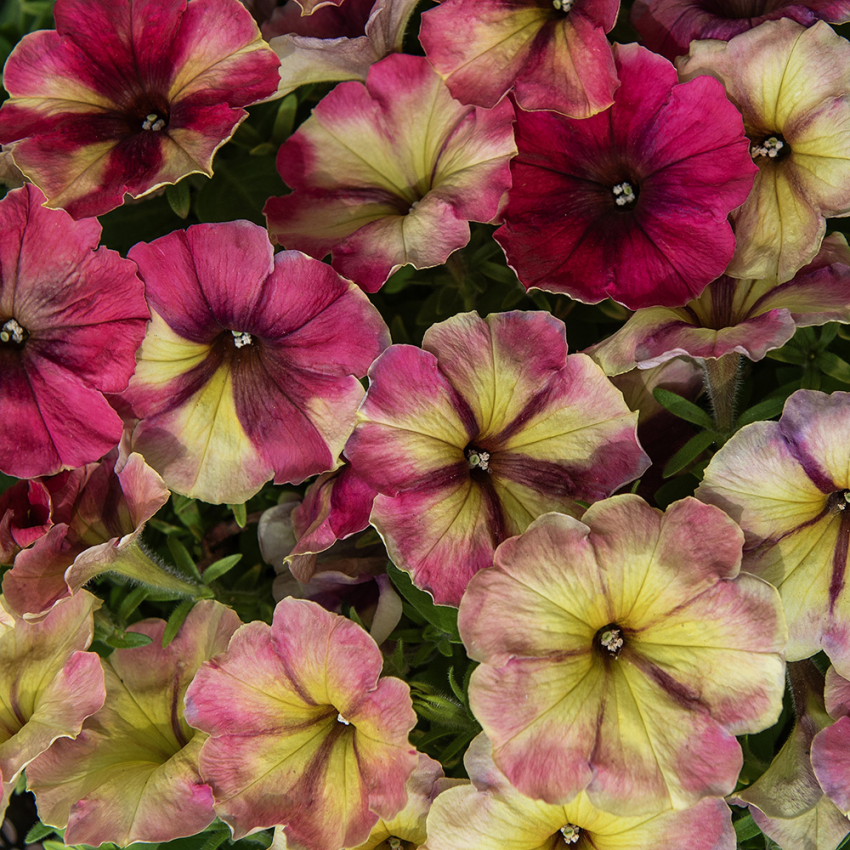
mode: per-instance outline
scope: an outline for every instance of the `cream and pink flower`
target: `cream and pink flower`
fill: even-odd
[[[234,636],[226,653],[201,667],[186,695],[187,722],[210,735],[201,752],[201,775],[213,788],[216,812],[239,838],[254,830],[280,825],[290,850],[337,850],[364,842],[380,818],[387,821],[403,809],[408,799],[405,784],[416,765],[417,755],[407,739],[416,721],[407,685],[398,679],[380,676],[383,660],[380,650],[361,627],[308,601],[286,598],[277,605],[272,626],[257,622],[242,627]]]
[[[447,789],[435,799],[428,820],[428,836],[424,850],[501,850],[507,846],[515,850],[592,850],[644,850],[651,847],[690,848],[694,850],[733,850],[736,844],[729,807],[721,799],[705,799],[685,811],[671,811],[640,816],[630,816],[602,811],[591,803],[587,794],[582,793],[566,805],[556,805],[527,797],[516,790],[493,762],[490,741],[482,733],[471,744],[463,760],[473,784]]]
[[[724,275],[709,284],[699,297],[678,308],[654,307],[638,310],[619,331],[587,351],[608,375],[616,375],[635,368],[648,369],[680,356],[716,359],[736,352],[753,361],[761,360],[768,351],[780,347],[789,341],[799,327],[821,325],[830,322],[850,323],[850,250],[844,237],[835,233],[825,239],[816,258],[784,284],[773,278],[754,280],[737,280]]]
[[[757,422],[742,429],[712,458],[696,497],[720,507],[739,523],[745,534],[744,569],[767,580],[779,589],[791,634],[787,651],[789,661],[804,659],[825,650],[840,675],[850,677],[850,596],[845,590],[850,529],[850,394],[839,392],[830,395],[802,389],[789,397],[779,422]]]
[[[35,624],[10,616],[0,603],[0,747],[0,821],[22,770],[60,738],[75,737],[80,731],[84,720],[103,706],[105,697],[104,680],[98,655],[86,651],[92,640],[94,630],[93,613],[100,605],[100,600],[85,591],[59,604],[43,622]]]
[[[0,203],[0,417],[0,471],[21,478],[49,475],[97,460],[120,442],[122,422],[103,396],[125,389],[134,368],[134,354],[142,340],[149,313],[144,300],[144,288],[133,263],[105,247],[97,248],[102,229],[95,219],[75,222],[65,211],[43,209],[44,195],[33,185],[10,192]]]
[[[790,280],[801,267],[813,260],[821,245],[827,217],[850,216],[850,45],[821,20],[808,29],[790,19],[767,22],[726,42],[710,40],[693,43],[688,57],[678,61],[680,76],[689,81],[708,74],[724,83],[729,98],[740,110],[758,172],[750,196],[731,216],[738,247],[726,273],[732,277],[750,279],[777,278],[780,283]]]
[[[826,676],[824,696],[825,706],[831,719],[836,721],[818,733],[811,744],[811,758],[814,774],[827,796],[843,816],[840,821],[846,833],[850,831],[850,820],[846,819],[850,812],[850,680],[840,676],[834,667],[829,669]]]
[[[454,97],[460,101],[491,108],[511,90],[523,110],[550,110],[579,119],[589,117],[610,106],[619,81],[606,35],[616,24],[620,0],[464,0],[445,0],[423,15],[420,39],[429,60],[445,80]]]
[[[123,847],[135,842],[163,842],[200,832],[215,819],[212,791],[198,775],[198,757],[206,736],[190,727],[183,718],[183,695],[201,664],[227,649],[228,642],[241,623],[234,612],[215,601],[202,601],[192,609],[175,638],[163,648],[164,620],[148,619],[131,625],[127,631],[152,638],[147,646],[117,650],[102,662],[106,689],[106,704],[88,719],[75,741],[59,741],[27,768],[28,787],[36,796],[40,818],[45,823],[63,829],[67,844],[112,842]]]
[[[567,804],[583,791],[592,805],[624,816],[691,807],[703,798],[732,792],[743,760],[735,735],[761,731],[776,722],[782,706],[786,628],[778,594],[768,583],[740,571],[743,533],[723,512],[690,498],[674,503],[664,514],[633,495],[619,495],[591,506],[580,521],[561,514],[547,514],[496,550],[495,566],[474,576],[460,605],[458,627],[469,656],[480,664],[470,677],[470,707],[493,744],[494,761],[520,792],[554,805]]]
[[[506,100],[491,110],[465,106],[453,99],[447,87],[423,57],[394,54],[371,67],[365,84],[350,82],[339,85],[315,107],[312,115],[280,149],[276,166],[293,194],[268,200],[264,210],[272,238],[287,248],[294,248],[320,259],[330,253],[333,267],[369,292],[377,291],[394,271],[408,263],[419,269],[440,265],[454,251],[466,245],[470,238],[469,221],[488,222],[496,216],[510,183],[509,159],[516,153],[513,136],[514,107]]]
[[[212,157],[247,115],[243,107],[274,95],[278,84],[278,61],[246,9],[236,0],[57,0],[54,10],[56,30],[29,33],[15,48],[4,69],[4,85],[11,96],[0,109],[0,143],[15,142],[11,150],[15,163],[46,195],[48,207],[63,207],[76,218],[99,215],[123,204],[125,193],[137,197],[194,172],[212,174]]]
[[[635,436],[637,415],[630,412],[618,392],[588,356],[568,353],[563,323],[546,313],[512,312],[481,318],[475,313],[461,314],[431,327],[424,336],[422,349],[395,344],[370,368],[370,387],[346,452],[356,473],[378,491],[370,516],[395,564],[411,573],[416,585],[430,592],[438,604],[458,605],[469,579],[479,570],[491,565],[496,546],[548,510],[581,513],[577,500],[596,501],[641,475],[649,463]]]
[[[138,263],[153,317],[137,357],[137,369],[124,396],[138,421],[130,441],[174,491],[215,503],[242,503],[272,477],[276,483],[297,482],[335,467],[352,428],[364,391],[358,379],[390,341],[382,318],[361,291],[324,264],[291,250],[275,255],[264,228],[244,221],[198,225],[131,248],[130,257]]]
[[[339,6],[325,5],[305,16],[297,0],[288,0],[283,6],[277,8],[262,30],[281,61],[279,93],[286,94],[299,86],[310,83],[350,80],[365,81],[370,67],[389,54],[401,52],[407,24],[418,0],[347,0]]]
[[[518,155],[511,165],[513,184],[496,238],[523,285],[567,294],[582,302],[595,303],[609,297],[633,309],[658,305],[678,306],[692,299],[724,271],[734,252],[736,242],[726,216],[747,199],[756,169],[749,156],[741,118],[715,79],[700,79],[679,85],[673,65],[638,45],[617,45],[613,51],[622,83],[609,110],[581,121],[546,112],[517,112],[516,132]]]
[[[206,587],[192,584],[163,567],[141,548],[140,537],[145,524],[167,501],[170,494],[159,475],[136,453],[121,459],[116,449],[101,461],[41,482],[52,494],[52,526],[29,547],[16,554],[13,569],[4,576],[3,589],[9,607],[27,620],[41,620],[60,601],[76,593],[93,577],[108,571],[184,597],[211,594]]]

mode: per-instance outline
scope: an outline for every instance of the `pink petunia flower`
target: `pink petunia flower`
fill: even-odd
[[[0,110],[0,143],[15,142],[12,153],[16,165],[46,194],[49,207],[63,207],[76,218],[99,215],[122,204],[125,193],[137,197],[192,173],[212,174],[212,157],[247,115],[243,107],[274,95],[278,84],[278,59],[262,38],[249,12],[236,0],[57,0],[54,11],[57,30],[32,32],[19,43],[6,63],[3,82],[11,97]]]
[[[0,203],[0,420],[0,471],[23,479],[49,475],[96,460],[113,448],[121,438],[122,423],[102,394],[124,390],[135,367],[134,355],[144,335],[148,312],[135,264],[98,244],[102,229],[95,219],[76,222],[65,212],[43,208],[44,195],[33,185],[10,192]]]
[[[741,118],[715,80],[705,79],[678,85],[675,69],[668,61],[634,44],[615,47],[615,59],[622,83],[609,110],[581,121],[550,113],[518,112],[516,129],[519,154],[511,165],[513,184],[496,238],[524,286],[562,293],[591,304],[610,297],[632,309],[657,305],[678,306],[697,296],[710,281],[722,274],[734,252],[735,240],[726,215],[745,200],[757,170],[751,160]]]

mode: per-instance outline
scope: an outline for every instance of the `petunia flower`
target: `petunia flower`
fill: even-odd
[[[347,0],[339,6],[326,5],[305,16],[297,0],[288,0],[283,6],[277,8],[268,23],[262,27],[262,31],[281,61],[279,93],[285,94],[303,84],[347,80],[365,81],[371,66],[389,54],[401,52],[407,24],[418,0]]]
[[[835,722],[818,732],[811,744],[811,760],[815,775],[827,796],[842,815],[839,822],[844,829],[845,836],[850,830],[850,821],[847,817],[850,813],[850,681],[837,673],[833,666],[827,671],[824,695],[826,711]],[[835,833],[839,831],[836,825]]]
[[[610,106],[619,81],[606,35],[616,24],[620,0],[446,0],[422,15],[420,40],[429,60],[445,80],[454,97],[460,101],[491,108],[510,90],[523,110],[550,110],[579,119],[589,117]]]
[[[201,752],[201,775],[213,788],[216,812],[238,839],[255,830],[281,825],[289,850],[337,850],[364,842],[380,817],[387,821],[401,811],[407,800],[405,784],[416,765],[416,753],[406,739],[416,720],[406,683],[395,678],[379,678],[384,660],[377,646],[361,627],[308,601],[286,598],[276,605],[272,627],[256,621],[237,630],[226,653],[201,667],[186,695],[186,720],[210,735]]]
[[[352,428],[363,390],[358,380],[390,340],[387,328],[364,294],[325,265],[296,252],[274,253],[264,229],[245,221],[198,225],[131,248],[129,256],[139,264],[153,318],[137,357],[137,369],[124,396],[138,421],[130,441],[174,491],[209,502],[243,503],[268,480],[296,483],[334,467]]]
[[[126,630],[152,639],[146,646],[117,650],[103,662],[107,703],[86,721],[82,731],[74,741],[59,741],[28,767],[28,788],[35,794],[41,822],[63,829],[67,844],[114,842],[122,847],[135,842],[165,842],[202,831],[215,819],[212,791],[198,776],[198,756],[206,736],[187,725],[183,717],[183,695],[201,664],[226,649],[229,640],[241,623],[235,613],[214,601],[201,601],[190,612],[175,638],[164,649],[163,636],[167,622],[159,619],[142,620]]]
[[[18,481],[0,496],[0,564],[8,565],[12,563],[16,554],[22,549],[30,545],[45,534],[53,524],[51,495],[45,484],[37,480]]]
[[[723,512],[690,498],[674,503],[664,515],[634,495],[619,495],[591,506],[579,521],[561,514],[548,514],[535,521],[524,534],[504,542],[495,554],[495,566],[474,576],[460,605],[458,626],[469,657],[479,662],[469,682],[470,707],[493,744],[493,760],[521,793],[560,806],[586,791],[588,803],[606,811],[628,816],[691,807],[704,797],[725,795],[733,789],[743,761],[735,736],[759,731],[775,724],[782,706],[786,628],[778,594],[768,583],[740,571],[743,534]]]
[[[608,375],[616,375],[634,368],[649,369],[680,356],[715,359],[737,353],[753,361],[761,360],[768,351],[782,346],[793,336],[797,328],[835,322],[850,323],[850,250],[844,237],[834,233],[825,239],[816,258],[789,281],[780,284],[775,278],[756,280],[737,280],[724,275],[709,284],[699,297],[678,308],[652,307],[636,311],[620,331],[587,351]]]
[[[741,0],[635,0],[631,12],[631,21],[641,36],[645,46],[671,60],[688,52],[690,43],[695,40],[706,39],[728,40],[769,20],[788,18],[804,26],[810,26],[819,20],[840,24],[850,20],[850,3],[844,0]]]
[[[515,153],[512,125],[515,110],[507,100],[490,111],[459,104],[424,57],[393,54],[371,67],[365,84],[350,82],[339,85],[317,105],[312,115],[280,149],[276,166],[293,194],[268,200],[264,210],[272,238],[284,246],[301,250],[319,259],[330,253],[333,267],[369,292],[377,291],[394,271],[406,264],[423,269],[443,263],[453,251],[466,245],[470,238],[469,221],[487,222],[495,217],[510,183],[509,160]]]
[[[739,805],[747,805],[754,820],[761,830],[784,850],[835,850],[850,830],[850,822],[824,792],[812,764],[816,758],[814,742],[818,742],[833,723],[824,706],[824,676],[809,662],[795,662],[788,665],[795,719],[789,736],[765,772],[751,785],[730,798],[730,802]],[[828,770],[832,775],[839,773],[830,762]]]
[[[496,546],[511,535],[521,533],[538,515],[553,510],[581,513],[577,500],[596,501],[641,475],[649,464],[635,437],[636,414],[631,413],[616,390],[586,355],[568,355],[563,323],[546,313],[510,312],[482,319],[475,313],[461,314],[431,327],[423,338],[423,350],[407,345],[394,345],[370,368],[370,387],[346,451],[355,472],[378,491],[370,519],[384,540],[391,558],[440,604],[457,605],[473,573],[491,564]]]
[[[610,109],[582,121],[550,113],[517,112],[516,136],[519,153],[511,167],[513,184],[503,216],[504,225],[494,234],[523,285],[566,294],[590,304],[610,297],[632,309],[657,305],[678,306],[697,296],[710,281],[722,274],[733,254],[735,241],[726,215],[746,199],[756,170],[749,156],[740,116],[715,80],[705,78],[679,85],[671,63],[638,45],[615,45],[614,56],[622,82]]]
[[[94,630],[93,613],[100,605],[100,600],[84,591],[58,605],[43,622],[35,624],[10,616],[0,603],[0,748],[0,822],[21,771],[59,738],[75,737],[79,733],[85,719],[103,706],[105,695],[102,672],[98,655],[85,651],[91,642]]]
[[[124,390],[134,369],[134,353],[142,340],[148,315],[143,288],[132,262],[103,247],[97,248],[102,229],[95,219],[75,222],[66,212],[42,208],[44,197],[34,185],[12,191],[0,201],[0,419],[0,471],[19,478],[35,478],[95,461],[112,449],[121,438],[122,423],[103,395]]]
[[[141,545],[140,536],[145,524],[168,500],[169,492],[156,472],[136,453],[120,460],[116,449],[101,461],[42,482],[52,494],[53,508],[51,526],[33,544],[16,555],[13,569],[4,575],[3,588],[8,606],[27,620],[40,620],[63,599],[76,593],[90,580],[99,574],[109,571],[177,595],[192,597],[211,593],[208,588],[192,584],[168,570],[150,556]]]
[[[593,805],[584,792],[566,805],[555,805],[527,797],[516,790],[493,762],[490,742],[483,733],[473,740],[463,759],[473,784],[447,789],[434,800],[428,820],[428,837],[423,850],[499,850],[508,846],[514,850],[631,850],[644,850],[651,847],[690,848],[694,850],[733,850],[736,844],[729,808],[721,799],[707,799],[684,811],[671,811],[640,816],[627,816],[603,811]]]
[[[696,493],[698,498],[721,508],[740,524],[745,534],[744,568],[778,587],[788,620],[790,635],[787,653],[790,662],[804,659],[824,650],[841,676],[850,676],[850,598],[844,588],[850,539],[850,513],[845,510],[850,482],[850,394],[841,392],[830,395],[801,389],[788,398],[780,421],[755,423],[740,430],[714,456]]]
[[[212,174],[212,157],[247,115],[243,107],[274,95],[278,82],[278,61],[246,9],[236,0],[161,0],[153,4],[144,0],[57,0],[54,10],[57,31],[38,31],[22,38],[5,65],[3,83],[11,96],[0,109],[0,143],[15,142],[11,153],[18,168],[45,193],[49,207],[63,207],[76,218],[100,215],[122,204],[125,193],[137,197],[192,173]]]
[[[753,160],[759,168],[750,197],[731,215],[738,247],[726,273],[734,278],[757,279],[773,277],[784,283],[816,256],[825,232],[825,217],[850,215],[850,84],[850,45],[821,20],[808,29],[789,19],[766,22],[726,43],[712,40],[693,43],[689,56],[678,63],[681,78],[690,80],[706,74],[723,81],[730,100],[741,110]]]

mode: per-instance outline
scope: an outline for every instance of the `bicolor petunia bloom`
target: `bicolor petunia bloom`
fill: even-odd
[[[523,110],[550,110],[579,119],[589,117],[610,106],[619,81],[612,54],[606,35],[615,25],[620,5],[619,0],[446,0],[423,15],[420,38],[427,57],[445,80],[454,97],[463,102],[491,108],[510,90]]]
[[[279,93],[286,94],[299,86],[310,83],[350,80],[365,81],[370,67],[391,53],[401,53],[407,24],[418,0],[347,0],[339,6],[329,5],[317,9],[305,17],[297,0],[290,0],[277,9],[262,30],[281,61]]]
[[[4,576],[3,589],[9,607],[28,620],[41,620],[61,600],[76,593],[93,577],[108,571],[179,596],[212,595],[208,588],[190,583],[154,560],[141,546],[140,537],[145,524],[168,500],[169,492],[159,475],[149,467],[137,452],[120,459],[116,450],[99,462],[43,482],[53,493],[52,525],[33,545],[16,554],[13,569]]]
[[[663,514],[635,495],[619,495],[591,506],[580,520],[552,513],[535,520],[525,533],[502,544],[495,554],[495,566],[474,576],[460,605],[458,626],[469,656],[480,663],[470,678],[470,707],[493,743],[494,761],[521,793],[561,806],[585,791],[589,802],[606,811],[629,816],[690,807],[706,796],[723,796],[733,789],[742,764],[741,750],[734,736],[759,731],[775,724],[782,706],[786,628],[778,594],[770,584],[740,571],[743,534],[723,512],[689,498],[675,503]]]
[[[0,143],[11,143],[14,162],[47,196],[47,206],[64,208],[76,218],[100,215],[122,204],[126,194],[137,197],[192,173],[212,174],[212,157],[247,115],[243,107],[274,95],[278,84],[278,59],[262,38],[249,12],[235,0],[57,0],[54,10],[57,31],[39,31],[23,37],[4,68],[4,85],[11,96],[0,109]]]
[[[618,392],[588,356],[568,353],[563,324],[549,314],[517,311],[481,318],[475,313],[461,314],[431,327],[424,336],[422,349],[404,345],[393,345],[370,369],[370,386],[346,452],[356,473],[377,490],[370,520],[382,536],[393,562],[411,573],[416,585],[430,592],[438,604],[457,605],[472,575],[491,564],[496,546],[547,511],[581,512],[577,500],[596,502],[642,474],[650,463],[636,440],[636,415],[629,411]]]
[[[493,761],[490,741],[482,733],[471,744],[463,760],[473,784],[446,789],[435,799],[428,820],[428,838],[423,850],[501,850],[506,847],[519,850],[644,850],[651,847],[690,848],[694,850],[733,850],[736,844],[729,807],[721,799],[705,799],[685,811],[669,811],[640,816],[627,816],[603,811],[593,805],[584,792],[566,805],[555,805],[525,796],[515,789]]]
[[[745,534],[744,569],[776,585],[782,598],[790,633],[787,655],[790,661],[804,659],[824,650],[841,676],[850,676],[850,596],[845,587],[850,529],[850,496],[850,394],[840,392],[830,395],[802,389],[789,397],[779,422],[758,422],[741,429],[713,458],[695,495],[704,501],[720,507],[739,523]]]
[[[60,738],[76,737],[85,719],[103,706],[105,697],[104,680],[98,655],[85,651],[92,641],[94,629],[93,614],[101,601],[84,591],[58,605],[42,623],[30,623],[12,616],[0,605],[0,821],[22,770]]]
[[[337,850],[364,842],[379,819],[389,820],[402,810],[407,800],[405,785],[418,760],[407,739],[416,721],[407,684],[395,678],[380,677],[383,661],[379,648],[360,626],[311,602],[289,598],[277,604],[272,625],[253,622],[237,630],[226,653],[201,667],[186,695],[186,720],[211,736],[201,749],[201,775],[213,788],[216,812],[230,827],[235,838],[269,826],[282,825],[288,850]]]
[[[324,264],[296,252],[274,253],[264,228],[245,221],[198,225],[131,248],[129,256],[138,263],[153,317],[137,357],[137,369],[124,396],[138,421],[130,441],[174,491],[213,503],[242,503],[273,477],[276,483],[295,482],[333,468],[351,431],[364,391],[358,379],[389,342],[389,333],[380,316],[361,291]]]
[[[614,55],[622,83],[609,110],[584,120],[574,120],[552,113],[517,112],[516,136],[519,153],[511,165],[513,184],[503,216],[505,224],[494,234],[523,285],[567,294],[583,302],[596,303],[609,297],[633,309],[658,305],[678,306],[699,295],[707,284],[722,274],[734,252],[735,240],[726,216],[747,198],[756,169],[749,156],[741,118],[715,79],[700,79],[680,85],[671,63],[635,44],[614,46]]]
[[[97,248],[102,229],[95,219],[75,222],[65,211],[43,209],[44,195],[33,185],[10,192],[0,203],[0,417],[0,471],[22,479],[50,475],[97,460],[119,443],[123,424],[103,395],[124,390],[135,366],[134,354],[142,340],[149,313],[144,298],[144,288],[133,263],[105,247]]]
[[[820,19],[834,24],[850,21],[850,3],[846,0],[733,0],[635,0],[631,13],[631,20],[648,48],[672,60],[681,55],[687,54],[692,40],[713,39],[726,41],[769,20],[788,18],[804,26],[810,26]]]
[[[490,111],[458,103],[424,57],[393,54],[371,67],[365,84],[350,82],[339,85],[316,106],[312,115],[280,149],[276,165],[285,182],[295,191],[286,197],[269,199],[264,210],[272,238],[284,246],[301,250],[319,259],[330,253],[333,267],[369,292],[377,291],[394,271],[406,264],[423,269],[443,263],[452,252],[466,245],[470,238],[469,221],[488,222],[496,216],[510,183],[509,160],[516,152],[513,136],[514,109],[506,100]]]
[[[174,639],[163,649],[164,620],[150,618],[131,625],[127,632],[149,636],[152,642],[142,647],[119,649],[102,662],[107,696],[103,708],[87,719],[75,741],[59,741],[27,768],[28,787],[36,796],[41,821],[64,830],[67,844],[85,843],[95,846],[107,841],[123,846],[136,842],[164,842],[200,832],[215,819],[212,791],[198,775],[198,757],[206,736],[187,725],[183,717],[183,696],[201,664],[227,649],[228,641],[241,624],[235,612],[214,601],[201,601],[190,612]]]
[[[850,813],[850,681],[839,675],[833,667],[827,671],[824,694],[826,709],[835,722],[818,733],[811,745],[811,759],[815,774],[826,795],[843,815],[840,822],[846,835],[850,830],[850,821],[847,817]]]
[[[616,375],[635,368],[648,369],[680,356],[715,359],[737,353],[753,361],[761,360],[768,351],[782,346],[793,336],[798,327],[820,325],[830,322],[850,323],[850,250],[844,237],[834,233],[825,239],[815,260],[800,270],[790,281],[779,283],[776,279],[738,280],[724,275],[709,284],[699,297],[678,308],[653,307],[636,311],[620,331],[587,351],[608,375]]]
[[[821,20],[808,29],[789,19],[765,23],[726,42],[711,40],[693,43],[689,56],[678,63],[681,78],[692,80],[706,74],[723,81],[730,100],[740,109],[758,173],[750,197],[731,215],[738,247],[726,273],[734,278],[757,279],[773,277],[784,283],[816,256],[825,232],[825,218],[850,214],[850,45]]]
[[[791,733],[766,771],[751,785],[729,799],[735,804],[748,806],[754,820],[761,830],[784,850],[835,850],[850,830],[850,822],[824,793],[812,765],[817,756],[813,742],[818,742],[833,723],[824,706],[824,677],[809,661],[789,663],[788,670],[794,708],[795,720]],[[842,771],[830,762],[828,772],[834,776]]]
[[[7,565],[12,563],[16,554],[33,543],[47,532],[53,524],[53,510],[51,493],[42,481],[35,480],[17,482],[0,496],[0,564]]]

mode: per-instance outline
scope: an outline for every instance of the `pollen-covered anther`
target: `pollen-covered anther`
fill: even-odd
[[[478,469],[489,472],[491,471],[489,468],[490,453],[485,451],[471,451],[467,456],[470,469]]]
[[[572,845],[578,842],[581,834],[581,828],[572,824],[568,824],[560,828],[560,832],[563,838],[564,843],[568,845]]]
[[[341,713],[338,713],[337,720],[337,722],[347,726],[351,725],[349,721],[345,719]]]
[[[552,0],[552,4],[555,9],[562,12],[567,13],[571,10],[574,5],[575,0]]]
[[[395,836],[391,836],[385,841],[390,849],[391,850],[400,850],[401,846],[401,839]]]
[[[776,158],[785,146],[785,142],[775,136],[771,136],[763,141],[761,145],[754,145],[751,150],[751,154],[753,158],[762,157]]]
[[[612,190],[617,206],[623,206],[633,203],[637,197],[632,186],[629,182],[625,181],[614,186]]]
[[[624,642],[619,629],[609,629],[600,634],[600,641],[603,647],[616,658],[619,654],[624,644]]]
[[[234,344],[236,348],[241,348],[252,343],[253,339],[252,335],[246,332],[234,331],[230,331],[234,339]]]
[[[159,117],[156,113],[149,113],[145,118],[142,124],[142,129],[144,130],[159,131],[163,129],[166,123],[164,119]]]
[[[25,341],[26,333],[25,329],[14,319],[9,319],[4,323],[0,329],[0,341],[5,343],[9,342],[21,344]]]

